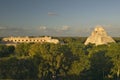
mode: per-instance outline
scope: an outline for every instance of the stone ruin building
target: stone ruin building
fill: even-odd
[[[2,40],[3,42],[12,43],[44,43],[44,42],[57,44],[58,42],[59,44],[59,40],[57,39],[53,39],[50,37],[44,36],[46,37],[11,37],[3,38]]]
[[[96,27],[91,34],[87,39],[84,44],[86,45],[90,43],[97,45],[108,44],[109,43],[116,42],[111,38],[113,37],[108,36],[106,32],[102,26],[96,26]]]

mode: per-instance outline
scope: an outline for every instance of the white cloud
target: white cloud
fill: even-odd
[[[27,34],[28,30],[27,30],[23,28],[14,27],[4,26],[0,26],[0,36],[3,36],[1,37],[6,36],[22,36]]]
[[[9,28],[5,26],[3,26],[5,27],[1,26],[0,25],[0,30],[4,30]]]
[[[70,26],[62,26],[61,30],[64,31],[66,31],[70,29]]]
[[[48,16],[56,16],[58,15],[54,12],[48,12]]]
[[[39,30],[46,30],[48,28],[45,26],[41,26],[40,25]]]

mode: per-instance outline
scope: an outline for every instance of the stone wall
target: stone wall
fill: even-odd
[[[51,43],[55,43],[55,44],[59,43],[59,40],[57,39],[53,39],[50,37],[46,37],[48,36],[44,37],[11,37],[3,38],[2,41],[4,42],[8,42],[21,43],[33,43],[31,42],[36,43],[42,43],[46,42]]]

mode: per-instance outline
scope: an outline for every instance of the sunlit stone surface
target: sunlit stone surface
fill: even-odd
[[[96,26],[96,27],[91,34],[87,39],[84,44],[86,45],[90,43],[97,45],[108,44],[106,43],[116,42],[111,38],[113,37],[108,36],[106,32],[103,27],[99,25],[100,26]]]

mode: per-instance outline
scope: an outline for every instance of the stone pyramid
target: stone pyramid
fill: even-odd
[[[88,37],[84,44],[86,45],[90,43],[97,45],[100,45],[109,43],[116,42],[111,38],[113,37],[108,36],[106,32],[103,28],[103,27],[99,25],[100,26],[96,26],[96,27],[92,33],[91,32],[91,36]]]

